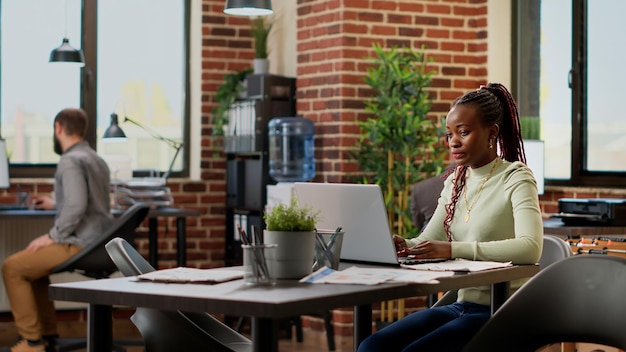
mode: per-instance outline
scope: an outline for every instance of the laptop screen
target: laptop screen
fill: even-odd
[[[398,264],[397,255],[390,230],[386,211],[380,186],[373,184],[319,183],[303,182],[296,182],[294,186],[295,195],[299,203],[303,205],[309,205],[320,212],[321,218],[316,227],[322,229],[334,229],[341,226],[345,233],[342,244],[341,255],[342,260],[388,264]]]

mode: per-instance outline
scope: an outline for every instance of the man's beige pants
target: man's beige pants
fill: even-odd
[[[8,257],[2,265],[2,274],[12,312],[17,330],[21,337],[30,340],[37,340],[44,336],[57,334],[55,307],[48,295],[49,277],[51,270],[80,251],[83,247],[67,244],[54,244],[40,248],[35,253],[23,250]]]

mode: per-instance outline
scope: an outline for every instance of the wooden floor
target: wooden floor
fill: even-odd
[[[286,337],[286,331],[281,332],[282,337],[279,341],[279,352],[323,352],[328,351],[326,338],[324,332],[313,331],[305,328],[303,332],[303,342],[297,342],[293,330],[291,339]],[[86,332],[85,311],[80,312],[65,312],[59,315],[59,332],[62,337],[72,338],[77,337],[84,337]],[[115,312],[113,327],[114,337],[121,339],[131,339],[140,338],[140,335],[128,317],[133,313],[129,308]],[[17,333],[9,313],[0,313],[0,347],[9,346],[17,340]],[[571,352],[575,351],[584,352],[604,351],[609,352],[625,352],[615,349],[596,345],[580,346],[576,349],[573,344],[562,345],[554,344],[537,350],[540,352]],[[336,347],[335,351],[340,352],[352,351],[352,336],[335,336]],[[143,352],[143,348],[136,346],[127,346],[127,352]]]
[[[279,341],[279,352],[321,352],[328,351],[326,340],[324,333],[304,329],[303,333],[304,335],[303,342],[297,342],[295,338],[295,331],[292,335],[292,338],[287,338],[283,330],[282,337]],[[59,332],[62,337],[72,338],[85,336],[86,328],[84,313],[68,313],[66,312],[59,317]],[[133,311],[126,312],[116,312],[113,325],[114,336],[121,339],[132,338],[140,338],[140,335],[132,323],[128,318]],[[11,318],[9,314],[2,313],[0,316],[0,347],[9,346],[15,342],[18,336]],[[342,338],[336,337],[336,352],[352,351],[352,344],[351,337]],[[144,348],[135,346],[127,346],[127,352],[142,352]]]

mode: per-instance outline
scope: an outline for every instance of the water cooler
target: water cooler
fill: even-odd
[[[267,207],[271,208],[274,204],[283,203],[288,203],[293,194],[293,183],[309,181],[315,176],[314,143],[314,129],[313,122],[309,119],[298,117],[278,117],[270,120],[268,124],[269,160],[269,176],[279,183],[267,186]]]

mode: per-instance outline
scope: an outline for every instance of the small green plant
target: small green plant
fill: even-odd
[[[311,231],[315,230],[316,224],[320,217],[320,212],[315,210],[310,206],[300,206],[294,196],[288,205],[281,203],[275,206],[270,210],[264,214],[264,219],[266,223],[267,230],[272,231]]]
[[[268,37],[271,29],[274,23],[265,20],[265,17],[258,17],[251,20],[251,33],[254,40],[255,57],[261,59],[266,59],[268,55],[267,42]]]
[[[530,139],[539,140],[541,135],[540,125],[541,119],[537,116],[522,116],[520,119],[521,131],[523,139]]]
[[[226,74],[224,77],[224,82],[218,89],[215,96],[215,99],[218,104],[213,110],[213,125],[214,123],[213,135],[218,136],[223,136],[224,132],[223,127],[229,123],[229,117],[228,112],[231,106],[236,100],[239,93],[244,89],[242,82],[248,75],[252,73],[252,69],[246,69],[241,71],[237,71],[233,73]]]

